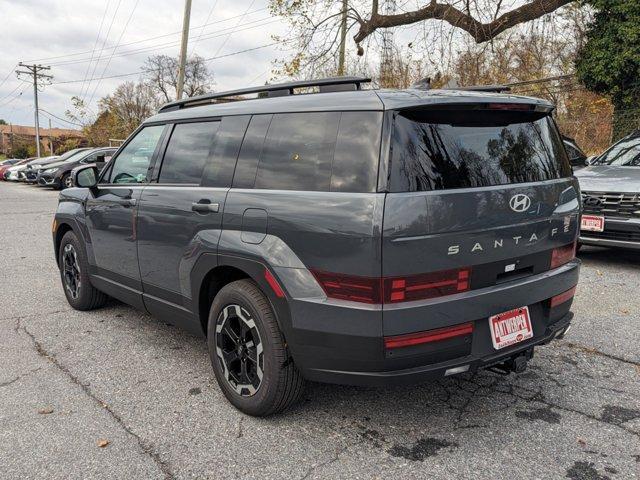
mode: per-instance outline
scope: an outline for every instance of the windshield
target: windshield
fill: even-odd
[[[78,152],[67,158],[62,158],[60,159],[61,163],[70,163],[78,161],[82,159],[87,156],[90,152],[90,150],[83,150],[79,152]]]
[[[640,132],[636,132],[615,144],[594,161],[594,165],[606,165],[629,166],[640,166]]]
[[[571,169],[557,129],[550,117],[540,113],[461,109],[440,111],[428,110],[403,112],[396,117],[393,133],[390,182],[392,192],[422,191],[477,187],[541,181],[571,176]]]
[[[65,153],[60,156],[60,160],[66,160],[71,158],[79,153],[87,152],[88,149],[73,149]]]

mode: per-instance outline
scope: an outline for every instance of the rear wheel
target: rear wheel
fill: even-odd
[[[68,231],[63,237],[60,245],[59,254],[59,266],[64,292],[69,304],[75,309],[84,311],[98,308],[104,305],[108,297],[103,293],[94,288],[89,279],[89,266],[86,257],[84,246],[73,231]]]
[[[282,335],[269,302],[259,288],[253,281],[245,279],[231,283],[223,288],[215,298],[210,311],[208,327],[208,344],[211,361],[217,381],[226,397],[237,408],[248,415],[265,416],[282,411],[297,401],[301,396],[304,385],[304,380],[290,358]]]

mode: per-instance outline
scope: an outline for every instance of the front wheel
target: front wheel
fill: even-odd
[[[73,231],[68,231],[62,238],[59,250],[59,265],[61,277],[65,295],[69,303],[74,309],[83,311],[96,309],[106,304],[107,296],[99,291],[90,283],[89,274],[89,267],[85,251],[84,246]]]
[[[60,190],[73,187],[73,180],[70,174],[68,173],[61,178],[60,182],[60,186],[59,188]]]
[[[208,344],[211,361],[218,384],[229,401],[237,408],[247,414],[255,416],[265,416],[282,411],[297,401],[303,393],[304,380],[290,358],[284,339],[276,321],[273,311],[267,299],[255,282],[245,279],[233,282],[222,288],[215,298],[210,311],[208,326]]]

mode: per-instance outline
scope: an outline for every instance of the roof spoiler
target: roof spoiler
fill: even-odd
[[[266,97],[278,97],[282,96],[293,95],[295,89],[318,87],[321,93],[340,91],[361,90],[362,84],[371,82],[371,78],[351,76],[342,76],[311,80],[288,82],[247,88],[215,93],[211,93],[179,100],[165,104],[159,109],[159,113],[215,103],[220,100],[229,101],[245,100],[236,97],[249,94],[255,94]]]

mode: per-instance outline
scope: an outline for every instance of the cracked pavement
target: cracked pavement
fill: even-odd
[[[392,389],[362,388],[309,384],[303,403],[285,414],[265,419],[245,417],[228,404],[216,385],[203,341],[115,301],[94,312],[75,312],[65,302],[53,256],[50,229],[57,193],[25,185],[0,183],[2,301],[0,328],[0,478],[90,479],[95,478],[259,478],[264,479],[363,478],[562,478],[595,480],[640,479],[640,253],[585,248],[581,254],[584,264],[574,307],[574,327],[565,339],[538,349],[525,374],[504,376],[486,372],[449,378],[432,384]]]

